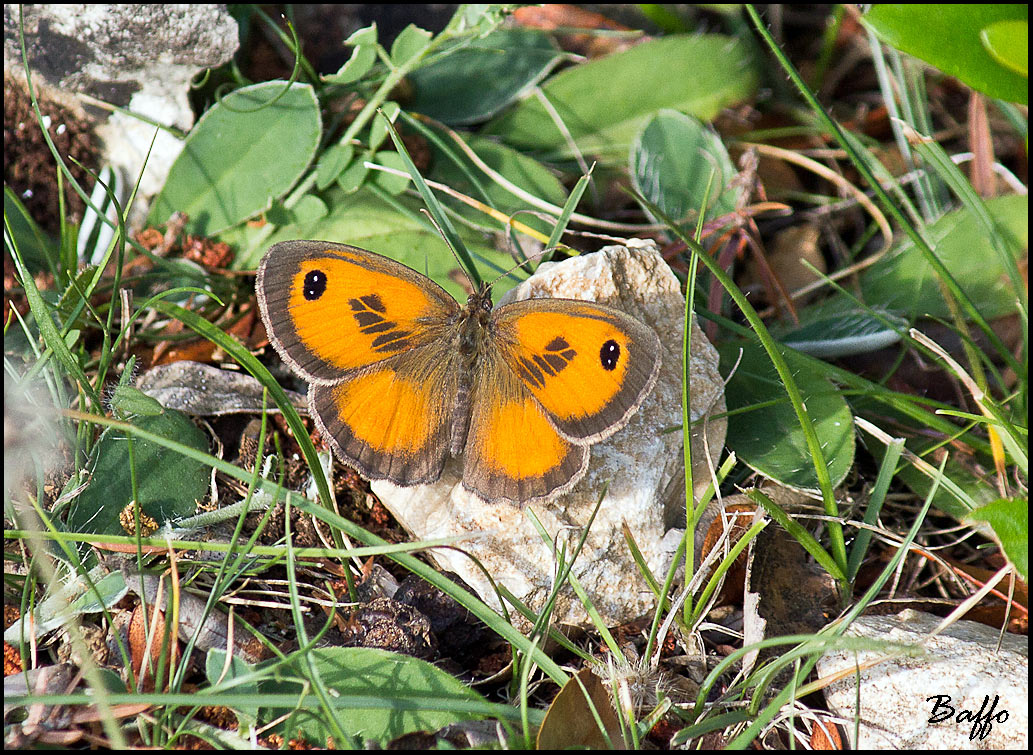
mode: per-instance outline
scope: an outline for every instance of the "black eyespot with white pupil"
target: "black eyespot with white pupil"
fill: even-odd
[[[601,365],[605,370],[610,371],[614,370],[617,366],[619,362],[621,354],[621,350],[620,346],[616,341],[611,339],[605,342],[601,348],[600,353],[600,361]]]
[[[327,278],[326,274],[319,270],[311,270],[305,277],[303,287],[303,294],[306,300],[311,301],[317,300],[325,293],[327,285]]]

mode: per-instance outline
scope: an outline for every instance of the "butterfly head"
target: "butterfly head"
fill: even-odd
[[[493,307],[490,283],[481,283],[477,291],[469,295],[466,307],[466,313],[470,316],[478,318],[484,318],[490,313]]]

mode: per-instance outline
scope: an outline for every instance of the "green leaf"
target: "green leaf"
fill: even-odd
[[[418,730],[434,731],[461,720],[481,717],[469,710],[485,701],[479,694],[444,671],[423,660],[375,649],[330,647],[310,650],[306,659],[296,658],[280,672],[304,678],[310,675],[309,663],[332,694],[330,699],[336,719],[347,733],[363,741],[384,742]],[[277,728],[284,736],[294,737],[300,734],[311,742],[323,744],[332,732],[310,690],[298,710],[275,709],[263,710],[261,720],[270,721],[286,713],[292,714]],[[306,689],[299,680],[267,680],[260,683],[264,694],[302,694]]]
[[[495,135],[517,148],[539,150],[552,159],[572,157],[563,126],[583,153],[624,160],[635,136],[660,109],[669,108],[709,120],[724,107],[747,98],[754,90],[758,77],[747,46],[734,39],[718,35],[675,35],[640,44],[622,52],[566,69],[546,81],[541,90],[562,121],[562,128],[537,97],[527,97],[506,113],[489,123],[485,133]]]
[[[996,61],[1028,79],[1028,21],[1022,20],[994,22],[980,31],[980,40],[987,51]]]
[[[370,129],[368,142],[370,151],[375,152],[387,137],[387,131],[384,119],[379,117],[373,119]],[[389,101],[384,103],[381,109],[383,113],[391,123],[394,123],[398,115],[400,108],[397,102]]]
[[[264,217],[267,222],[275,226],[280,226],[288,224],[293,221],[293,215],[291,211],[287,209],[282,201],[275,201],[269,209],[265,212]]]
[[[396,67],[400,67],[424,51],[433,35],[428,31],[414,25],[410,23],[396,38],[391,48],[391,61]]]
[[[664,109],[647,123],[633,144],[630,157],[630,172],[636,190],[660,208],[668,218],[685,220],[696,216],[702,206],[711,174],[715,179],[710,187],[708,219],[735,211],[738,190],[728,187],[737,172],[719,135],[697,119],[677,111]]]
[[[969,210],[957,210],[927,226],[925,235],[931,241],[935,252],[971,299],[979,304],[983,316],[990,319],[1015,312],[1016,297],[1026,292],[1016,292],[1009,283],[1008,274],[992,247],[982,223]],[[906,313],[913,319],[919,316],[950,318],[950,313],[943,300],[940,286],[929,264],[911,240],[906,239],[859,277],[864,299],[870,305]],[[984,201],[988,210],[1001,229],[1013,240],[1011,251],[1018,260],[1028,242],[1028,197],[1013,195]]]
[[[163,224],[175,210],[189,215],[189,231],[203,235],[211,235],[237,224],[270,207],[272,201],[286,193],[301,176],[315,154],[321,131],[319,106],[311,85],[272,81],[236,90],[214,106],[200,119],[185,141],[183,150],[172,167],[165,185],[153,204],[149,222],[155,225]]]
[[[346,46],[376,45],[378,41],[378,30],[375,22],[352,33],[345,42]]]
[[[829,359],[858,354],[869,353],[901,341],[901,333],[908,327],[907,321],[887,312],[877,313],[854,309],[808,320],[800,326],[782,335],[773,327],[772,334],[782,343],[794,349],[822,359]]]
[[[132,461],[126,431],[117,427],[109,427],[101,436],[94,449],[89,462],[91,478],[87,487],[72,504],[67,522],[69,531],[126,535],[118,519],[122,511],[133,499],[131,469],[135,468],[138,498],[142,513],[151,517],[159,524],[195,513],[197,501],[202,500],[208,493],[211,469],[208,465],[174,453],[158,445],[136,437],[132,439]],[[132,418],[132,425],[207,453],[208,443],[205,435],[184,413],[165,408],[159,415],[145,414]]]
[[[366,162],[372,158],[369,152],[364,152],[352,161],[341,173],[337,179],[337,186],[343,191],[348,194],[356,192],[363,184],[370,170],[366,166]]]
[[[351,162],[354,156],[354,147],[349,144],[335,144],[326,150],[319,159],[316,170],[316,188],[321,191],[336,181]]]
[[[292,222],[310,222],[318,219],[328,214],[328,209],[325,203],[317,196],[310,194],[303,195],[291,211]]]
[[[89,580],[83,575],[73,575],[59,581],[34,607],[32,611],[14,622],[4,632],[5,641],[17,645],[30,635],[41,636],[69,623],[74,617],[97,613],[118,603],[128,591],[124,575],[119,571],[103,574],[103,567],[97,567],[89,573]]]
[[[381,171],[375,171],[373,180],[375,184],[379,186],[392,195],[397,195],[403,192],[410,185],[411,179],[406,175],[402,176]],[[402,157],[395,151],[382,151],[376,155],[376,163],[385,167],[405,172],[406,167]]]
[[[727,446],[751,468],[789,487],[800,490],[817,490],[818,481],[798,418],[787,398],[784,386],[762,347],[755,340],[723,344],[720,348],[722,373],[732,370],[742,346],[742,357],[730,378],[726,390],[729,415]],[[822,448],[833,487],[843,481],[853,464],[855,439],[852,414],[846,401],[825,375],[787,349],[782,350],[798,386]]]
[[[518,98],[521,94],[544,78],[562,56],[548,36],[535,30],[519,29],[502,29],[444,54],[413,72],[409,78],[415,89],[407,109],[425,114],[445,124],[455,126],[481,122],[495,115]]]
[[[979,508],[969,514],[968,519],[988,523],[1010,563],[1014,565],[1023,580],[1028,581],[1028,498],[1012,498],[1010,499],[998,499]]]
[[[986,49],[981,38],[983,30],[1001,21],[1028,21],[1028,6],[1024,4],[876,4],[861,18],[884,42],[927,62],[949,75],[956,77],[971,87],[990,96],[1024,104],[1028,103],[1028,79],[996,61]]]
[[[340,85],[348,84],[361,78],[367,74],[376,61],[377,56],[375,44],[359,44],[353,51],[348,61],[334,74],[324,76],[323,79],[326,83]]]
[[[118,417],[131,416],[140,416],[144,415],[153,416],[159,415],[164,411],[164,407],[155,399],[133,386],[120,384],[114,388],[111,401],[112,410]]]

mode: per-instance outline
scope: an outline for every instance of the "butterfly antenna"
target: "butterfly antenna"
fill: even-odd
[[[473,290],[477,288],[474,280],[466,269],[461,259],[456,251],[448,240],[441,227],[432,216],[424,207],[419,210],[421,211],[435,228],[452,253],[460,267],[470,283]],[[508,276],[515,270],[525,266],[530,262],[545,255],[555,251],[559,246],[551,246],[531,255],[525,255],[525,259],[505,271],[487,283],[487,288],[491,288],[500,280]]]
[[[493,285],[502,279],[508,276],[515,270],[523,267],[537,258],[539,258],[556,250],[556,245],[542,250],[532,255],[525,255],[525,259],[507,270],[500,275],[493,279],[489,285]]]

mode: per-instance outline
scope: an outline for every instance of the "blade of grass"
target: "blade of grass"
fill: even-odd
[[[29,307],[39,327],[40,335],[46,346],[46,350],[37,365],[45,361],[47,351],[53,353],[67,373],[75,382],[81,391],[89,397],[91,404],[99,410],[102,406],[101,398],[74,356],[52,317],[51,308],[42,297],[33,277],[26,267],[12,235],[9,225],[5,217],[5,244],[9,249]],[[25,379],[29,379],[39,370],[31,370]]]
[[[725,289],[752,327],[756,337],[765,349],[781,380],[798,419],[815,471],[822,497],[826,515],[838,520],[839,513],[826,461],[812,421],[791,371],[779,347],[748,300],[718,263],[709,256],[704,248],[688,237],[664,215],[663,211],[640,195],[639,200],[659,218],[668,223],[670,229],[686,246],[694,258],[698,258]],[[845,577],[847,560],[842,525],[836,521],[829,521],[829,532],[832,558],[837,565],[837,573]],[[841,593],[845,595],[847,587],[844,583]]]
[[[475,289],[479,289],[483,282],[472,258],[464,243],[452,224],[441,203],[433,193],[414,164],[404,144],[390,120],[381,111],[380,115],[400,157],[426,206],[449,246],[454,250],[466,270]]]
[[[864,519],[865,524],[875,526],[891,482],[896,472],[897,464],[904,449],[904,438],[895,438],[887,445],[887,451],[881,462],[878,474],[866,507]],[[847,578],[853,585],[874,533],[868,529],[860,529],[853,543],[848,564]]]

